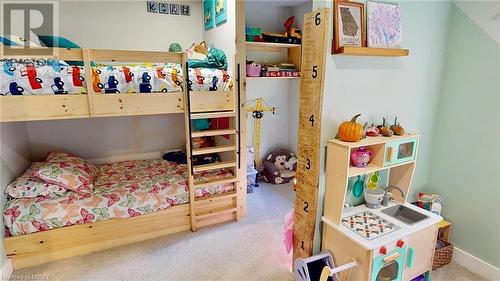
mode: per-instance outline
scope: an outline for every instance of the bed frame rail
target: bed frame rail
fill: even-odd
[[[55,59],[71,61],[83,61],[85,70],[85,80],[87,84],[87,95],[56,95],[50,94],[44,95],[0,96],[0,122],[32,121],[100,117],[146,115],[180,113],[185,112],[184,97],[184,92],[164,93],[104,94],[95,93],[92,86],[88,82],[93,80],[91,62],[110,63],[130,63],[159,62],[178,63],[185,67],[187,59],[186,53],[178,53],[151,51],[112,50],[96,49],[74,49],[50,48],[52,55],[35,55],[46,48],[11,48],[7,56],[3,54],[3,49],[0,50],[0,58],[38,58]],[[192,112],[198,112],[225,111],[234,110],[234,90],[228,91],[195,91],[191,93],[193,97]]]

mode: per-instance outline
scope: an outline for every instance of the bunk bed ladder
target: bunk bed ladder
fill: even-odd
[[[240,116],[239,107],[240,101],[239,76],[240,70],[238,64],[237,75],[238,90],[236,99],[238,106],[234,105],[232,110],[220,110],[216,108],[197,110],[193,104],[201,104],[196,99],[196,92],[191,91],[188,65],[187,61],[185,65],[186,109],[186,123],[189,139],[187,144],[188,148],[187,154],[188,159],[190,197],[191,219],[191,230],[196,232],[197,228],[231,220],[240,220],[240,209],[238,198],[238,170],[240,166]],[[199,131],[193,123],[197,120],[204,119],[219,120],[215,118],[227,118],[229,126],[222,128],[213,128]],[[215,186],[226,187],[230,185],[235,188],[231,191],[196,198],[195,194],[199,194],[198,190],[202,189],[202,193],[206,193]],[[195,146],[195,138],[211,139],[212,146],[204,147]],[[214,179],[205,179],[199,176],[204,172],[218,174],[224,174],[224,176]],[[204,160],[215,157],[220,159],[214,162]],[[225,169],[227,173],[219,173],[215,171]],[[235,91],[230,91],[233,96]]]

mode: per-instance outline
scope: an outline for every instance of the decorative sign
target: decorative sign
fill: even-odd
[[[147,11],[151,13],[158,13],[158,3],[153,1],[147,1]]]
[[[304,29],[302,41],[301,82],[299,121],[298,156],[297,175],[297,189],[295,205],[294,244],[294,259],[308,257],[312,254],[317,208],[317,200],[320,170],[321,132],[321,124],[324,80],[328,30],[330,18],[330,9],[321,9],[304,15]]]
[[[147,12],[154,13],[166,14],[177,15],[190,16],[190,5],[180,4],[170,4],[162,2],[148,1],[147,2]]]
[[[180,5],[181,13],[181,15],[188,16],[190,15],[190,6],[188,5]]]
[[[158,5],[159,13],[164,14],[168,14],[169,12],[169,5],[165,3],[158,3]]]
[[[215,0],[215,22],[216,26],[218,26],[226,22],[227,20],[227,0]]]
[[[204,29],[207,30],[214,28],[214,21],[215,23],[214,14],[214,0],[203,0],[203,17]]]

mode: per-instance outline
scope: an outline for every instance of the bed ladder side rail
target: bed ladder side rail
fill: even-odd
[[[189,198],[189,205],[190,223],[191,231],[197,231],[195,216],[195,198],[194,173],[192,161],[192,133],[190,107],[190,89],[188,86],[188,74],[189,74],[187,58],[187,54],[183,52],[182,57],[182,65],[184,68],[184,78],[182,84],[184,96],[183,101],[185,110],[184,111],[186,143],[186,158],[188,182]]]

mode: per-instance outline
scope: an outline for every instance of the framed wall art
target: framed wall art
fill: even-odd
[[[367,43],[368,47],[377,48],[401,48],[401,10],[399,4],[374,2],[369,1],[367,4],[367,27],[368,38]]]
[[[343,46],[365,47],[366,45],[365,23],[364,10],[364,4],[360,3],[342,0],[334,0],[334,37],[332,46],[333,48],[332,53],[339,50]]]

